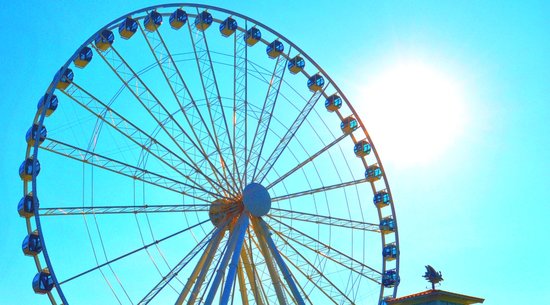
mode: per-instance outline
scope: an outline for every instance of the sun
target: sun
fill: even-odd
[[[424,165],[438,159],[457,143],[466,125],[466,112],[461,90],[458,82],[450,75],[444,73],[436,67],[424,62],[412,60],[406,60],[395,64],[385,69],[359,89],[363,102],[359,104],[358,110],[372,137],[375,145],[388,163],[403,166],[411,166]]]

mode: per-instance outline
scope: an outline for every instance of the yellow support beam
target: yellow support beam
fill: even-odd
[[[241,252],[241,257],[251,288],[253,292],[254,298],[258,305],[264,305],[256,280],[258,279],[253,270],[254,266],[252,264],[249,255],[249,251],[251,255],[251,249],[249,249],[246,243],[245,243]]]
[[[243,305],[249,305],[245,279],[243,271],[242,262],[242,257],[239,261],[237,268],[237,274],[242,301]]]
[[[205,251],[187,282],[183,290],[175,304],[178,305],[182,305],[192,288],[195,283],[199,279],[199,290],[204,278],[205,274],[201,274],[201,270],[205,268],[209,268],[210,264],[211,264],[216,252],[219,245],[225,234],[226,230],[222,230],[219,234],[210,244]],[[193,297],[196,298],[196,295]],[[199,274],[201,277],[199,278]]]

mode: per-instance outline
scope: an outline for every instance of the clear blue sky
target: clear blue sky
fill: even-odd
[[[420,143],[445,142],[444,147],[407,145],[412,154],[391,152],[392,143],[403,141],[398,132],[384,133],[384,127],[367,125],[374,141],[379,147],[396,203],[401,243],[402,282],[398,294],[403,295],[423,290],[428,286],[421,276],[427,263],[444,273],[443,289],[485,298],[485,304],[550,303],[550,270],[547,220],[550,216],[550,55],[550,4],[545,1],[421,1],[391,1],[382,3],[343,1],[336,7],[334,1],[302,2],[291,1],[236,3],[209,1],[205,3],[243,13],[279,31],[306,51],[332,76],[354,105],[361,103],[370,83],[376,83],[388,70],[405,71],[394,67],[414,63],[455,83],[460,96],[460,121],[449,130],[453,137],[445,140],[445,134],[418,135]],[[30,284],[35,271],[32,259],[22,256],[20,244],[25,234],[24,220],[18,217],[16,210],[23,186],[16,172],[25,152],[24,136],[34,114],[37,99],[48,85],[55,72],[84,40],[103,25],[126,13],[156,3],[151,1],[129,1],[27,2],[23,5],[16,1],[3,4],[0,17],[3,21],[0,56],[3,126],[0,137],[3,148],[0,152],[0,180],[2,195],[0,207],[0,226],[3,230],[0,241],[0,294],[5,304],[47,304],[46,297],[34,295]],[[374,116],[399,125],[391,116],[408,116],[402,109],[376,106],[377,101],[371,100],[358,107],[362,117]],[[427,161],[414,162],[408,155],[421,158],[423,151],[430,156]],[[443,128],[444,121],[428,126],[432,129]],[[429,118],[413,113],[418,116],[418,124]],[[431,148],[438,151],[436,155],[430,155]]]

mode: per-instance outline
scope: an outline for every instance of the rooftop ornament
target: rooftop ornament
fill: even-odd
[[[435,284],[437,284],[444,280],[443,279],[441,272],[437,272],[431,265],[427,265],[426,267],[425,265],[426,271],[426,272],[423,276],[424,278],[432,284],[432,290],[435,290]]]

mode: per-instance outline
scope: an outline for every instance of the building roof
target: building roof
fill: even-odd
[[[425,303],[431,301],[437,300],[441,300],[454,303],[467,305],[472,304],[483,303],[485,299],[459,294],[441,290],[428,290],[426,291],[397,298],[386,300],[388,305],[412,305]]]

